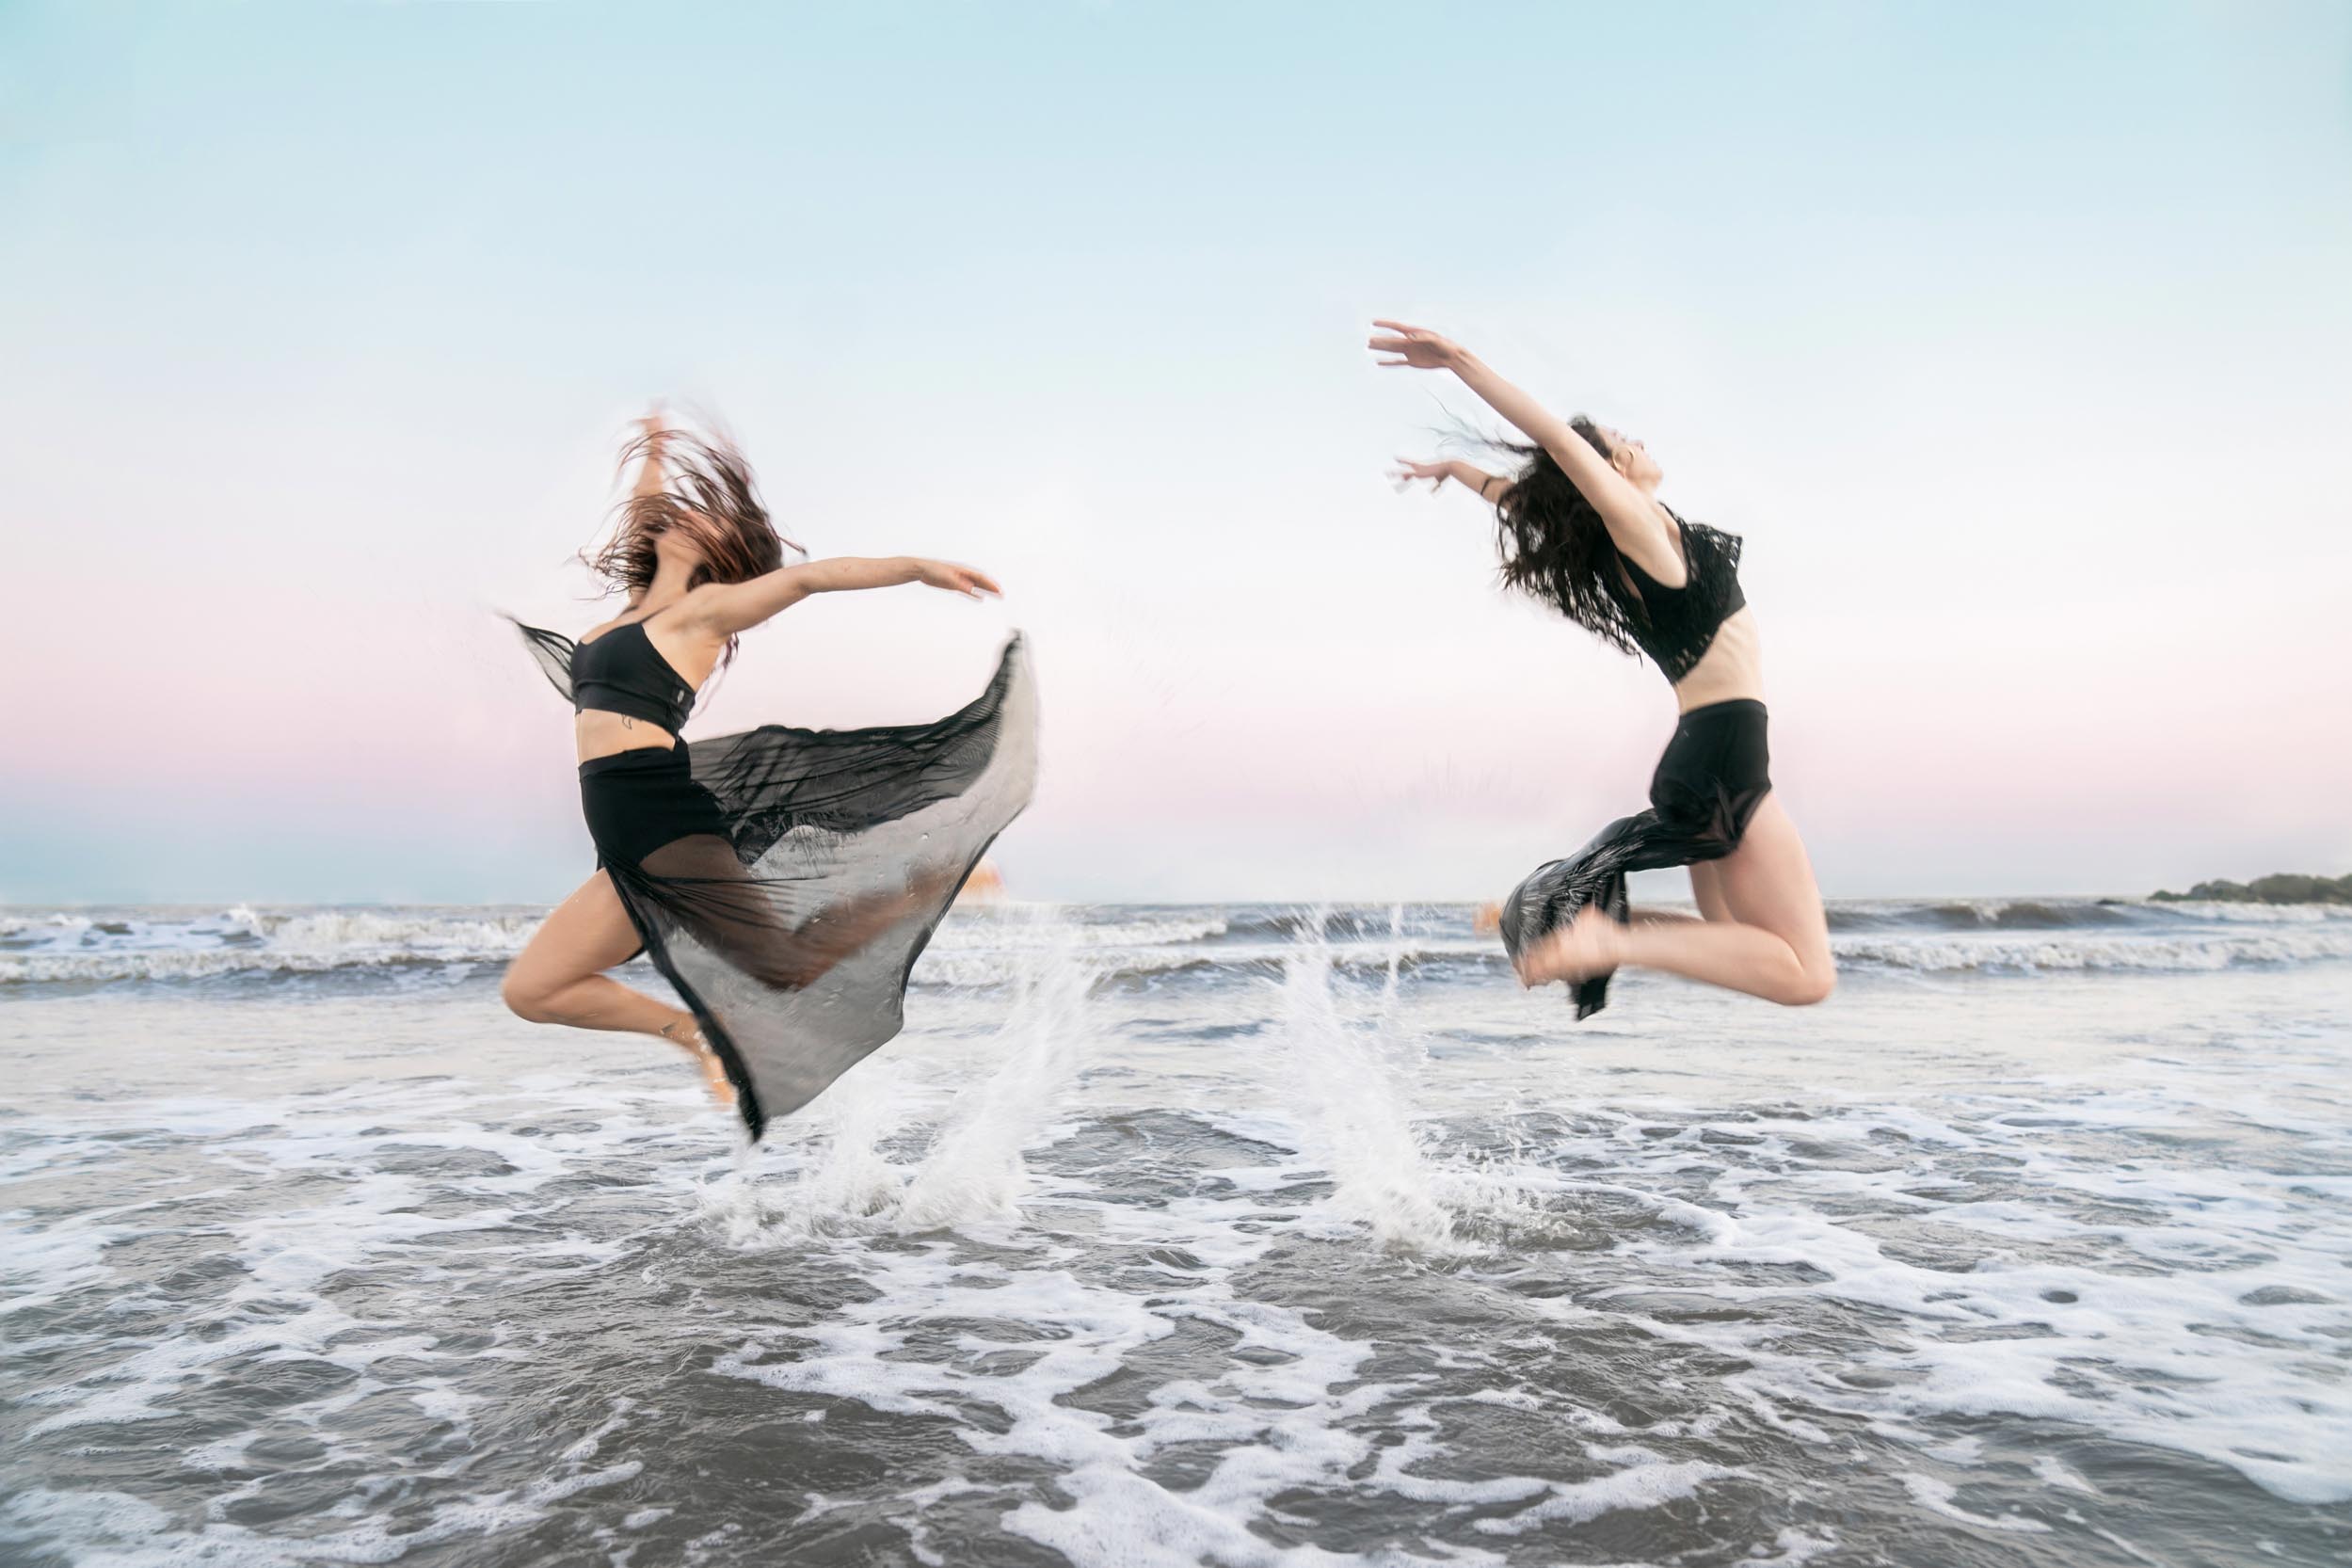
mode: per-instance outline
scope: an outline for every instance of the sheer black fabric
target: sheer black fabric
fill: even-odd
[[[907,975],[960,887],[991,841],[1027,805],[1034,785],[1037,702],[1023,642],[1009,641],[987,690],[963,710],[930,724],[837,731],[767,726],[748,732],[620,753],[581,765],[582,808],[600,859],[652,961],[676,988],[725,1065],[751,1136],[815,1097],[844,1071],[900,1032]],[[572,697],[573,643],[558,634],[524,626],[523,634],[556,689]]]
[[[1621,552],[1618,559],[1634,585],[1604,572],[1604,581],[1624,608],[1629,634],[1672,683],[1681,680],[1704,656],[1724,621],[1746,605],[1738,576],[1742,538],[1702,524],[1688,523],[1672,511],[1679,529],[1688,568],[1687,582],[1680,587],[1664,586]]]
[[[1625,879],[1629,872],[1671,868],[1720,858],[1736,848],[1754,811],[1769,791],[1767,709],[1759,700],[1738,699],[1708,705],[1683,714],[1653,776],[1650,809],[1612,822],[1574,856],[1540,866],[1503,901],[1499,932],[1515,965],[1524,951],[1594,902],[1620,923],[1629,920]],[[1576,983],[1571,991],[1579,1021],[1606,1007],[1608,972]]]

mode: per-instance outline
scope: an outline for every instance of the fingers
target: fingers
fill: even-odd
[[[1395,335],[1368,337],[1367,346],[1375,353],[1397,356],[1378,361],[1382,368],[1443,368],[1450,362],[1456,351],[1447,339],[1431,329],[1384,318],[1375,320],[1374,327]]]
[[[936,575],[926,572],[926,579],[932,585],[977,600],[989,596],[1002,597],[1002,589],[991,577],[974,568],[949,563],[934,563],[932,568]]]

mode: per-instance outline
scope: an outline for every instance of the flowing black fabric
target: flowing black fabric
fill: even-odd
[[[755,1141],[770,1121],[796,1111],[902,1028],[904,988],[914,963],[981,854],[1029,802],[1034,783],[1037,703],[1024,642],[1009,641],[987,690],[963,710],[930,724],[836,731],[769,726],[743,733],[623,752],[580,765],[583,809],[600,860],[651,959],[692,1011],[735,1087],[739,1109]],[[575,644],[554,632],[520,628],[556,689],[571,697]]]
[[[1575,856],[1539,867],[1502,902],[1499,933],[1515,965],[1526,950],[1596,901],[1612,920],[1629,921],[1625,878],[1630,872],[1676,867],[1720,858],[1736,848],[1753,813],[1769,791],[1767,709],[1759,700],[1735,699],[1697,708],[1683,714],[1656,771],[1650,790],[1651,808],[1610,823]],[[1571,989],[1578,1021],[1606,1007],[1609,971],[1576,982]]]

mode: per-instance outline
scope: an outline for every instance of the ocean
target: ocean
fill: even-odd
[[[1788,1012],[1656,976],[1621,975],[1608,1012],[1574,1026],[1561,991],[1523,993],[1467,906],[996,906],[954,913],[916,971],[907,1032],[755,1149],[704,1098],[691,1065],[656,1042],[523,1025],[501,1009],[496,980],[542,911],[522,908],[7,909],[0,931],[0,1563],[54,1565],[1115,1565],[1528,1564],[2312,1565],[2352,1561],[2352,910],[2018,898],[1833,904],[1842,987],[1823,1007]]]

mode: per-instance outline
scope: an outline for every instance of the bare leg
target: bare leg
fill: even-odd
[[[507,969],[501,994],[510,1009],[526,1020],[596,1030],[638,1032],[663,1037],[696,1057],[712,1095],[730,1107],[735,1096],[716,1057],[703,1042],[693,1016],[610,979],[601,972],[627,961],[639,947],[639,937],[607,875],[600,870],[555,909]]]
[[[1630,922],[1692,922],[1700,920],[1728,920],[1734,919],[1721,890],[1719,862],[1697,862],[1688,867],[1699,913],[1694,915],[1649,906],[1629,906],[1627,912]]]
[[[1720,862],[1703,861],[1691,864],[1688,869],[1694,899],[1702,919],[1720,921],[1735,919],[1723,890]]]
[[[1552,934],[1529,951],[1522,974],[1527,984],[1571,980],[1625,966],[1660,969],[1788,1005],[1806,1005],[1827,999],[1835,982],[1821,901],[1800,837],[1775,796],[1768,795],[1752,819],[1738,849],[1711,866],[1713,888],[1701,892],[1703,910],[1720,894],[1726,918],[1689,921],[1648,921],[1621,927],[1596,907],[1587,906],[1573,923]]]

